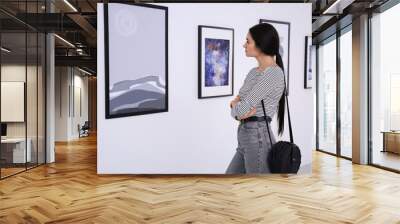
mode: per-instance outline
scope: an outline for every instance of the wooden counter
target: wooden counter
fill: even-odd
[[[383,134],[383,152],[390,152],[400,154],[400,132],[394,132],[391,131],[387,132],[382,132]]]

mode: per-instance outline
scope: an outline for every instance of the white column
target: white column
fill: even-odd
[[[47,117],[46,118],[47,125],[46,126],[47,133],[46,134],[46,141],[47,145],[46,152],[46,163],[51,163],[55,161],[55,147],[54,143],[55,129],[55,49],[54,34],[47,34],[46,39],[47,50],[46,55],[47,65],[47,69],[46,73],[47,73],[46,79],[47,85],[46,100],[47,104],[46,113]]]

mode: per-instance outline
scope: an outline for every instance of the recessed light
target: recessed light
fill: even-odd
[[[327,9],[326,8],[322,14],[339,14],[343,13],[343,9],[344,9],[354,2],[356,0],[337,0],[331,4]]]
[[[79,70],[84,73],[90,76],[92,76],[92,74],[87,71],[82,69],[78,67],[78,71]]]
[[[74,48],[75,48],[75,45],[74,45],[65,39],[60,36],[56,34],[53,35],[68,45]]]
[[[10,53],[12,51],[4,47],[1,47],[1,51],[3,51],[7,53]]]
[[[78,11],[68,0],[64,0],[64,1],[73,11],[78,12]]]

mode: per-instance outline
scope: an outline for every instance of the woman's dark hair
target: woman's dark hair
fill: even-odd
[[[279,52],[280,45],[279,36],[275,28],[271,24],[265,23],[261,23],[249,28],[249,32],[251,36],[255,42],[256,47],[261,50],[264,54],[271,56],[276,56],[276,63],[282,70],[284,73],[284,68],[281,56]],[[278,131],[279,135],[282,135],[284,128],[285,102],[286,103],[285,97],[286,91],[286,85],[283,93],[279,101],[278,112],[277,118],[279,126]]]

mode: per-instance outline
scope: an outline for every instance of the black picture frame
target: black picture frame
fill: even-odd
[[[198,28],[198,98],[201,99],[213,98],[220,97],[233,96],[234,88],[234,29],[232,28],[213,26],[203,25],[199,25]],[[206,29],[211,33],[213,29],[216,32],[214,38],[217,38],[225,35],[231,37],[228,39],[214,39],[214,41],[228,41],[229,45],[228,62],[228,70],[227,74],[228,80],[228,85],[214,86],[206,86],[205,68],[204,70],[202,66],[206,67],[205,60],[204,60],[206,52],[203,49],[203,38],[211,37],[206,35]]]
[[[312,55],[313,51],[312,38],[311,36],[305,36],[305,46],[304,73],[304,89],[310,89],[312,88],[313,78],[313,68],[314,70]]]
[[[287,40],[285,45],[282,45],[283,42],[281,38],[280,41],[281,46],[286,47],[287,50],[284,53],[287,51],[287,54],[282,54],[282,52],[280,52],[284,66],[285,79],[286,83],[286,94],[289,95],[290,79],[290,33],[291,31],[290,26],[291,26],[290,22],[273,20],[265,19],[261,19],[260,18],[259,23],[268,23],[274,26],[274,27],[277,31],[280,37],[286,37],[280,35],[284,35],[283,32],[287,32]]]
[[[104,3],[103,7],[104,17],[104,38],[105,74],[105,115],[106,119],[117,118],[132,116],[150,114],[155,113],[168,112],[168,7],[161,6],[142,3]],[[165,33],[164,37],[165,39],[164,43],[165,47],[165,91],[163,99],[164,99],[164,108],[160,109],[147,110],[141,111],[120,113],[116,114],[112,114],[110,111],[110,75],[110,70],[109,51],[110,47],[109,38],[109,4],[126,4],[126,5],[150,8],[158,10],[163,10],[165,13],[165,18],[164,23],[165,29]],[[133,61],[134,64],[137,61]]]

